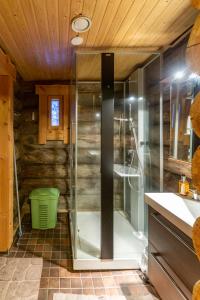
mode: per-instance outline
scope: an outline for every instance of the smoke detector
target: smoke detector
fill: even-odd
[[[80,15],[75,17],[74,17],[71,22],[72,30],[79,33],[85,32],[89,29],[91,25],[91,21],[88,17]]]
[[[78,46],[82,44],[83,42],[83,37],[77,36],[75,38],[74,36],[71,40],[71,44],[74,46]]]

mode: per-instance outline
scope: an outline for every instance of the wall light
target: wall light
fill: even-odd
[[[138,100],[141,101],[143,100],[143,97],[139,97]]]
[[[129,99],[130,101],[134,101],[135,99],[135,97],[134,96],[130,96]]]
[[[96,118],[100,118],[100,113],[96,113],[95,117],[96,115]]]
[[[176,80],[181,79],[184,77],[185,73],[184,71],[177,71],[174,75],[174,79]]]
[[[199,79],[200,78],[198,74],[194,73],[191,73],[188,78],[192,80],[193,79]]]

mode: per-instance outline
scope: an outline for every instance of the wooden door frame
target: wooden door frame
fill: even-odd
[[[12,64],[8,56],[4,54],[0,48],[0,146],[1,144],[0,151],[0,252],[5,252],[9,250],[12,244],[13,240],[13,83],[16,78],[16,73],[15,68]]]

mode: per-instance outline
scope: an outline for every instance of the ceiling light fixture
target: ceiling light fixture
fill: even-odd
[[[71,44],[74,46],[78,46],[82,44],[83,42],[83,38],[79,36],[75,36],[77,37],[73,37],[71,40]]]
[[[85,32],[89,29],[91,25],[91,21],[88,17],[80,15],[75,17],[74,17],[71,22],[72,30],[79,33]]]

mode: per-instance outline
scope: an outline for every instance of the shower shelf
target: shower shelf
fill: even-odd
[[[139,171],[135,168],[130,167],[125,165],[119,164],[114,164],[114,174],[115,172],[118,176],[123,177],[138,177],[141,175],[137,172]]]

